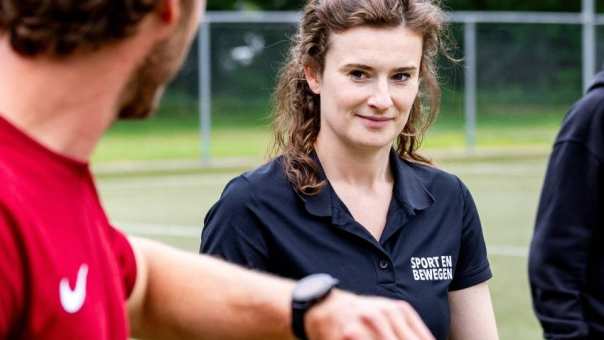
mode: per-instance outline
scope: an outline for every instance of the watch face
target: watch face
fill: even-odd
[[[299,281],[295,288],[293,292],[293,299],[299,301],[308,301],[324,295],[325,293],[336,285],[338,281],[329,275],[327,274],[313,274]]]

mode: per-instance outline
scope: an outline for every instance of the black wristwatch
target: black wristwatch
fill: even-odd
[[[292,327],[294,335],[299,339],[304,340],[308,340],[304,324],[304,318],[309,309],[313,306],[326,298],[339,281],[328,274],[314,274],[304,278],[298,282],[293,291],[292,298]]]

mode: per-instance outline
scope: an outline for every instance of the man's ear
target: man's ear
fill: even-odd
[[[320,94],[321,85],[320,81],[321,81],[319,72],[317,71],[317,67],[308,64],[304,66],[304,72],[306,80],[312,92],[316,94]]]
[[[166,24],[172,24],[177,23],[180,18],[181,14],[181,0],[160,0],[157,7],[156,11],[161,21]]]

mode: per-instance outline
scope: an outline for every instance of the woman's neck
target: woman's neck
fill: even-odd
[[[348,145],[335,138],[325,138],[325,135],[319,134],[315,146],[316,152],[326,175],[330,182],[338,182],[363,187],[367,189],[371,189],[376,187],[385,182],[392,183],[393,179],[389,164],[389,156],[391,145],[380,148],[361,148]]]

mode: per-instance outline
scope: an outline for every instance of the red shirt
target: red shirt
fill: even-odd
[[[0,339],[61,339],[114,340],[127,339],[128,335],[125,301],[132,289],[136,278],[136,264],[130,244],[123,234],[111,227],[101,205],[88,164],[54,153],[32,139],[0,116]]]

